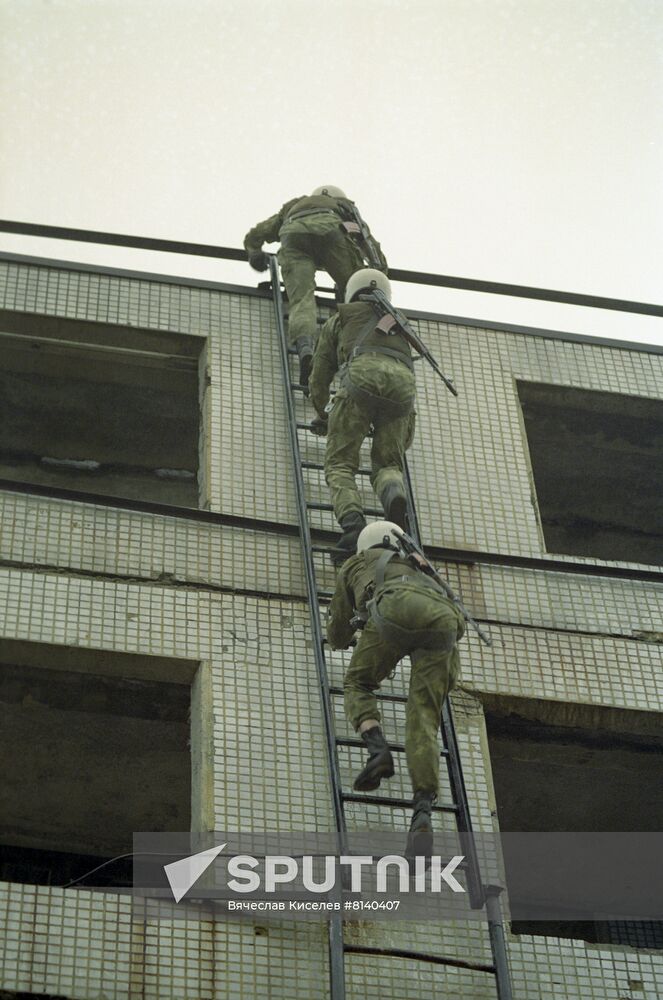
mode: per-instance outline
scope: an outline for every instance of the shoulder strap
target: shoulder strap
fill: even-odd
[[[349,361],[357,354],[364,343],[371,334],[377,328],[377,320],[375,315],[373,315],[362,329],[358,337],[355,345],[350,354]]]
[[[398,554],[395,550],[390,549],[384,551],[380,556],[376,563],[375,584],[375,588],[376,592],[384,583],[386,567],[393,557]]]

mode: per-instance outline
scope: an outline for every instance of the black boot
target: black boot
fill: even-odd
[[[436,798],[435,793],[420,791],[415,791],[413,803],[414,810],[406,844],[405,857],[412,858],[419,856],[431,857],[433,848],[433,831],[431,815],[433,804]]]
[[[394,775],[394,768],[393,759],[387,743],[379,726],[375,726],[361,734],[362,739],[369,751],[369,758],[365,766],[356,778],[353,786],[356,791],[372,791],[378,788],[382,778],[388,778]]]
[[[401,485],[396,482],[391,482],[385,488],[380,495],[380,500],[384,510],[386,519],[395,523],[405,531],[407,527],[406,520],[406,515],[407,507],[405,494]]]
[[[313,342],[311,338],[303,335],[296,340],[295,345],[299,359],[299,384],[307,390],[313,359]]]
[[[357,511],[353,511],[344,516],[340,522],[343,533],[336,547],[332,552],[332,561],[335,566],[339,566],[348,559],[351,555],[355,554],[357,542],[359,535],[367,523],[363,513]]]

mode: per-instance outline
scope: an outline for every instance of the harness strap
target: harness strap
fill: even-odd
[[[376,564],[375,581],[375,591],[377,592],[384,583],[385,581],[385,574],[387,566],[389,563],[397,553],[394,549],[386,549],[380,556]]]

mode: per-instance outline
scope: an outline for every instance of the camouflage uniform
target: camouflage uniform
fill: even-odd
[[[341,228],[342,205],[350,202],[323,194],[296,198],[286,203],[278,213],[252,228],[244,239],[244,245],[249,255],[260,251],[264,243],[281,241],[278,257],[289,302],[289,340],[293,345],[301,336],[316,338],[315,271],[324,269],[331,275],[342,297],[348,278],[365,264],[357,243]],[[373,240],[386,272],[387,262],[377,242]]]
[[[334,512],[340,523],[351,512],[362,512],[363,506],[355,480],[359,466],[361,445],[373,426],[374,432],[371,447],[371,484],[379,497],[391,483],[397,483],[403,491],[403,468],[405,452],[412,442],[415,418],[414,408],[415,381],[409,344],[400,334],[386,335],[374,329],[378,319],[370,304],[361,301],[339,306],[338,312],[323,326],[315,351],[310,381],[311,400],[319,416],[324,419],[331,383],[337,371],[342,370],[341,382],[329,416],[325,460],[325,478],[331,492]],[[359,355],[349,359],[360,341]]]
[[[374,692],[405,655],[411,654],[411,670],[406,715],[405,745],[408,768],[414,790],[437,793],[440,755],[437,736],[444,699],[455,684],[459,671],[459,660],[456,643],[465,631],[463,616],[442,593],[427,584],[422,574],[400,555],[395,555],[386,566],[384,584],[375,592],[380,616],[405,630],[428,630],[431,634],[431,648],[418,648],[405,636],[398,640],[381,638],[376,624],[370,617],[358,641],[344,679],[345,712],[356,731],[364,720],[381,718]],[[372,548],[353,557],[344,564],[339,574],[327,621],[327,636],[332,649],[346,648],[354,634],[350,621],[355,609],[363,614],[375,580],[376,564],[384,549]]]

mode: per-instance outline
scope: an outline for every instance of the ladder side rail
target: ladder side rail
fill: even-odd
[[[495,970],[498,1000],[513,1000],[513,995],[507,955],[507,948],[500,897],[502,886],[486,886],[486,903],[491,949]]]
[[[311,625],[314,642],[314,650],[323,717],[336,829],[343,840],[346,827],[335,738],[334,721],[323,647],[323,639],[318,607],[315,574],[311,550],[311,537],[305,498],[305,488],[301,464],[301,459],[288,358],[288,348],[283,315],[283,304],[276,255],[269,254],[269,264],[287,409],[289,433],[295,478],[297,507],[300,529]],[[345,1000],[345,968],[343,937],[343,921],[340,913],[332,913],[329,922],[329,958],[330,1000]]]
[[[447,697],[442,707],[441,725],[444,744],[448,752],[447,762],[452,789],[452,798],[458,807],[457,822],[463,852],[469,860],[468,883],[470,904],[473,909],[481,909],[486,901],[486,893],[483,884],[474,834],[469,804],[450,701]]]

